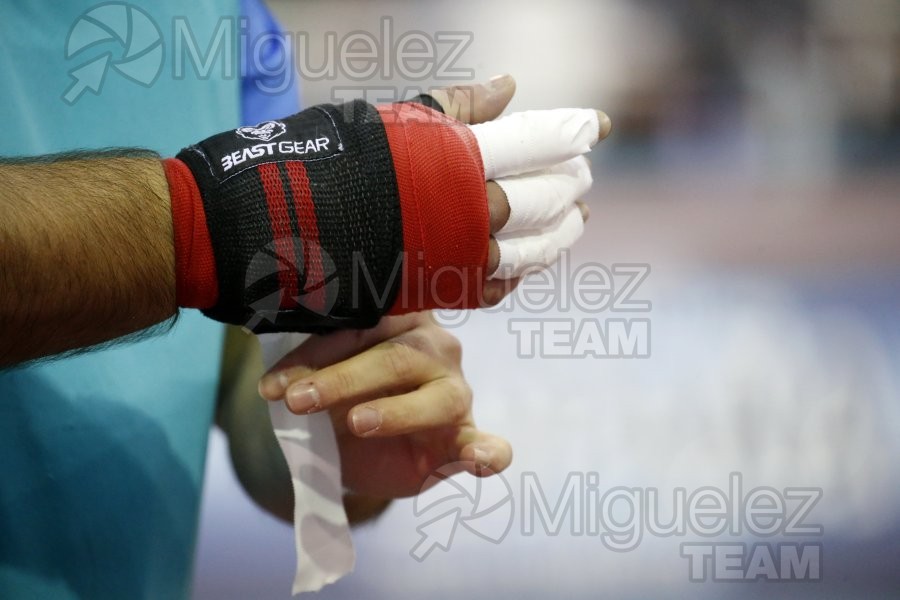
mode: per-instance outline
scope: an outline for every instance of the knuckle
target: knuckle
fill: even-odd
[[[463,350],[461,341],[457,337],[443,329],[438,329],[435,337],[435,341],[441,356],[456,364],[461,363]]]
[[[398,380],[406,380],[413,374],[416,360],[417,360],[416,352],[413,348],[401,343],[393,343],[388,346],[384,356],[384,365],[391,377]]]
[[[412,353],[419,353],[434,357],[436,346],[434,339],[435,332],[440,329],[429,329],[424,331],[420,329],[414,330],[390,340],[394,345],[405,349]]]
[[[468,383],[462,378],[448,379],[446,383],[450,417],[456,422],[462,420],[468,413],[471,405],[472,395],[472,390]]]

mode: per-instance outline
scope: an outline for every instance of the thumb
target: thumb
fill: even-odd
[[[431,96],[443,107],[444,113],[466,124],[474,124],[492,120],[499,116],[510,102],[516,90],[516,83],[512,75],[502,75],[492,78],[487,84],[460,85],[443,88],[437,88],[430,91]]]

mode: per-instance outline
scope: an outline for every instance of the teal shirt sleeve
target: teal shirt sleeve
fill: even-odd
[[[214,412],[224,329],[195,311],[184,311],[172,330],[141,341],[0,372],[0,459],[3,481],[0,485],[0,599],[174,599],[188,597],[208,432]],[[179,79],[173,71],[174,18],[184,19],[203,53],[223,22],[236,33],[239,7],[236,0],[149,0],[124,4],[130,10],[141,10],[157,25],[164,58],[159,75],[148,88],[124,75],[129,68],[128,41],[111,37],[66,58],[66,41],[73,24],[102,2],[83,0],[32,0],[5,4],[0,21],[0,68],[5,80],[0,100],[5,132],[0,138],[0,156],[30,155],[114,146],[144,147],[169,156],[183,146],[240,123],[240,81],[217,65],[204,77],[197,76],[191,63]],[[73,71],[104,53],[110,53],[99,94],[86,90],[73,103],[66,102]],[[133,38],[133,47],[148,47],[155,42]],[[135,31],[133,17],[131,35],[154,35],[153,30]],[[104,24],[112,31],[128,31],[111,22]]]

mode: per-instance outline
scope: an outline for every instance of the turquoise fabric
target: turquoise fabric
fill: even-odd
[[[184,311],[173,330],[143,341],[0,373],[0,598],[81,599],[167,599],[188,596],[208,432],[213,416],[223,329],[194,311]],[[68,71],[108,50],[116,61],[123,56],[122,44],[114,40],[97,44],[67,59],[65,51],[69,28],[97,2],[33,0],[5,3],[0,8],[0,111],[3,121],[0,149],[1,156],[30,155],[83,148],[138,146],[170,155],[182,147],[239,122],[239,79],[213,67],[209,78],[199,78],[189,63],[184,79],[173,78],[172,57],[173,17],[184,17],[205,52],[221,17],[238,17],[235,0],[147,1],[137,3],[159,26],[165,58],[159,78],[146,88],[110,68],[98,95],[86,90],[71,106],[62,97],[73,82]]]

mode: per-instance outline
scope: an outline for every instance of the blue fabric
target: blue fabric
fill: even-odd
[[[280,43],[273,40],[268,43],[259,45],[259,51],[242,54],[243,76],[241,90],[242,121],[244,125],[253,125],[262,121],[280,118],[298,112],[300,108],[300,99],[297,72],[293,67],[294,52],[288,44],[290,36],[281,35],[281,27],[260,0],[241,0],[241,12],[248,20],[248,39],[253,40],[268,40],[273,38],[284,41]]]
[[[208,431],[213,415],[223,334],[222,327],[193,311],[184,311],[172,332],[139,342],[0,373],[0,461],[3,478],[0,487],[0,598],[93,599],[179,598],[188,596]],[[166,54],[159,77],[147,88],[111,68],[105,75],[99,95],[85,90],[72,105],[63,100],[74,82],[68,71],[109,50],[116,61],[124,55],[114,39],[65,58],[67,34],[80,15],[100,3],[88,0],[29,0],[0,6],[0,71],[5,76],[0,108],[4,123],[0,156],[30,155],[82,148],[137,146],[171,155],[183,146],[240,122],[239,81],[216,67],[200,78],[189,64],[182,78],[175,78],[172,46],[175,15],[189,24],[200,50],[205,52],[223,16],[237,20],[235,0],[149,0],[135,3],[158,24]],[[262,15],[259,3],[244,0],[242,7]],[[134,45],[148,45],[134,37]]]

